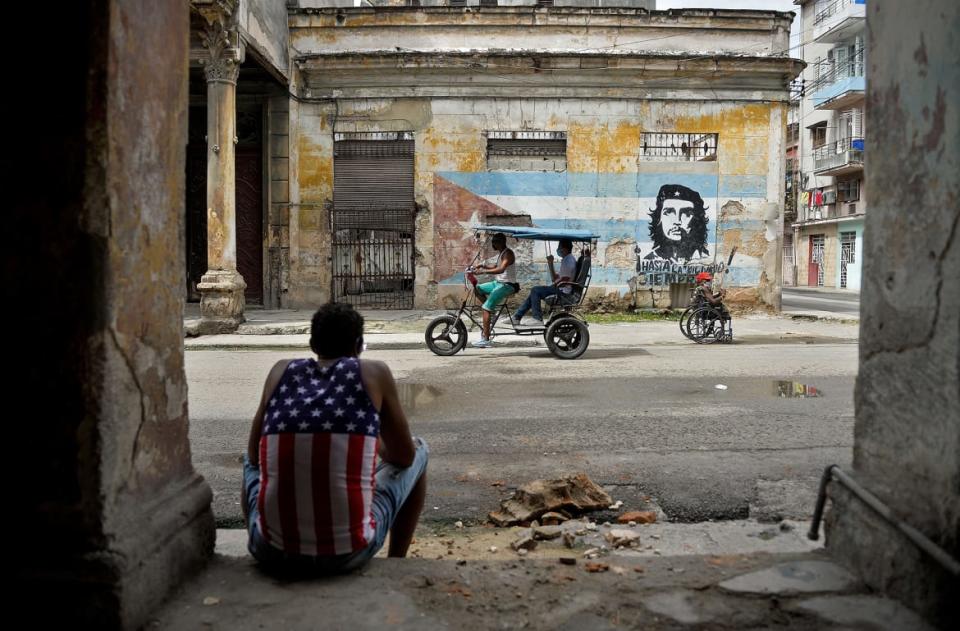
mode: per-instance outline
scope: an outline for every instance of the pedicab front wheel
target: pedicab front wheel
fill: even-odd
[[[545,331],[545,340],[548,348],[555,357],[562,359],[575,359],[581,356],[586,350],[589,344],[589,330],[585,322],[573,317],[565,317],[552,321]]]
[[[451,356],[462,350],[466,344],[468,335],[466,327],[458,317],[447,314],[438,317],[431,321],[425,332],[425,341],[429,349],[434,353],[441,356]]]

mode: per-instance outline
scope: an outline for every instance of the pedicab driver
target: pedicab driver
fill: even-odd
[[[516,273],[514,252],[506,246],[506,236],[502,233],[495,233],[491,239],[492,246],[498,253],[497,261],[491,266],[485,265],[476,266],[471,270],[475,273],[496,275],[494,280],[477,285],[477,290],[487,298],[482,306],[482,338],[471,345],[480,348],[487,348],[491,346],[490,335],[490,323],[491,315],[508,296],[519,291],[519,286]]]

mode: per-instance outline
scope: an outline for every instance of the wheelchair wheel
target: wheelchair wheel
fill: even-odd
[[[548,348],[555,357],[562,359],[575,359],[581,356],[586,350],[589,344],[589,331],[587,325],[579,319],[572,317],[565,317],[553,320],[547,328],[544,336]]]
[[[441,356],[451,356],[462,350],[466,344],[468,335],[465,324],[456,316],[447,314],[438,317],[431,321],[425,332],[425,341],[429,349],[434,353]]]
[[[679,327],[683,335],[689,339],[692,339],[689,334],[687,330],[687,325],[690,317],[696,309],[693,307],[687,307],[682,313],[679,320]]]
[[[726,322],[718,309],[709,306],[705,306],[694,310],[687,320],[686,331],[687,337],[699,344],[710,344],[726,340]]]

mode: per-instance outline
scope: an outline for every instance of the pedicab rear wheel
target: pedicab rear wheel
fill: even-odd
[[[589,330],[585,322],[573,317],[564,317],[552,321],[548,326],[544,335],[547,347],[554,356],[561,359],[575,359],[581,356],[586,350],[589,344]]]
[[[441,356],[451,356],[462,350],[466,344],[468,335],[465,324],[455,315],[446,314],[438,317],[431,321],[425,330],[425,341],[429,349],[434,353]]]

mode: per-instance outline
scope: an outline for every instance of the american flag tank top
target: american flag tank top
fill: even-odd
[[[259,530],[268,543],[288,553],[315,556],[341,555],[365,549],[374,536],[375,522],[371,512],[374,488],[380,418],[361,381],[359,359],[342,357],[330,366],[320,367],[314,359],[295,360],[289,364],[267,404],[259,446],[260,463]]]

